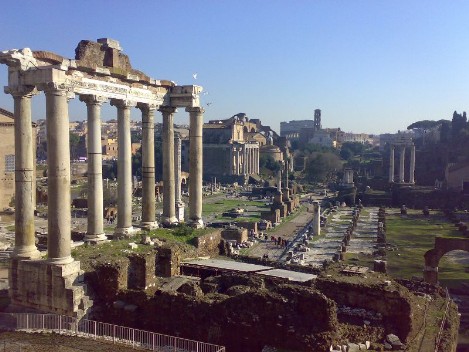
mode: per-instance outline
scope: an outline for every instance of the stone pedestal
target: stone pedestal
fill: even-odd
[[[176,217],[179,223],[183,223],[184,222],[185,212],[185,203],[181,201],[182,202],[176,202],[175,211],[176,209]]]
[[[92,302],[86,293],[87,288],[83,281],[82,272],[80,269],[80,261],[75,261],[62,265],[53,264],[47,261],[35,260],[22,260],[12,259],[10,263],[9,276],[10,292],[11,304],[8,310],[21,312],[28,311],[33,311],[60,314],[80,318],[84,317],[87,313],[88,309],[92,306]]]

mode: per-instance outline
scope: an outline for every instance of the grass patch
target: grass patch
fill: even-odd
[[[212,203],[203,203],[203,215],[221,214],[225,212],[234,208],[245,208],[254,206],[258,208],[265,208],[265,202],[259,201],[252,201],[241,199],[225,199]]]
[[[151,238],[155,238],[173,241],[184,243],[190,245],[195,245],[195,239],[203,235],[216,231],[216,229],[210,228],[195,229],[190,227],[186,225],[180,225],[176,227],[171,229],[157,229],[153,230],[148,233]]]
[[[434,213],[429,217],[425,217],[418,211],[408,211],[408,216],[402,216],[399,214],[387,215],[386,221],[387,231],[387,241],[392,244],[398,247],[397,251],[387,251],[388,270],[391,275],[405,278],[409,278],[413,276],[422,277],[422,273],[424,266],[424,256],[425,252],[433,248],[435,236],[446,237],[456,237],[461,238],[460,234],[451,223],[446,220],[442,213]],[[465,271],[469,266],[449,260],[447,256],[443,256],[440,261],[439,266],[439,279],[442,284],[452,286],[463,281],[469,282],[469,273]]]

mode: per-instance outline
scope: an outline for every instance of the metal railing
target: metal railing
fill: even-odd
[[[0,313],[0,327],[4,327],[15,330],[28,332],[35,331],[44,331],[68,334],[80,337],[95,339],[152,351],[165,352],[226,352],[225,347],[197,341],[126,327],[95,321],[84,319],[79,320],[76,318],[61,315],[49,314],[15,313]]]
[[[449,309],[450,300],[450,296],[447,287],[446,290],[446,294],[445,309],[436,339],[435,340],[435,352],[438,352],[440,345],[447,317]]]

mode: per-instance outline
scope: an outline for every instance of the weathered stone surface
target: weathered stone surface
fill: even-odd
[[[20,261],[12,260],[12,264],[10,268],[10,295],[12,306],[12,310],[20,309],[28,309],[45,312],[50,312],[82,318],[93,303],[86,294],[87,288],[81,281],[81,275],[80,266],[78,261],[63,265],[58,265],[52,264],[46,261]]]

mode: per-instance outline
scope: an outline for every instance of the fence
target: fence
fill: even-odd
[[[440,345],[444,328],[446,321],[449,308],[450,298],[450,297],[447,287],[446,289],[446,294],[445,309],[437,336],[435,342],[435,352],[438,352]]]
[[[75,318],[67,316],[51,314],[11,313],[0,313],[0,326],[6,327],[10,329],[29,332],[32,331],[50,331],[72,335],[80,337],[95,339],[152,351],[165,352],[226,352],[225,347],[197,341],[126,327],[95,321],[84,319],[79,320]]]

